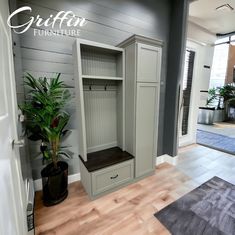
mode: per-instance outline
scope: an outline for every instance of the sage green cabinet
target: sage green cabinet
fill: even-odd
[[[94,196],[100,194],[116,187],[120,185],[122,185],[131,181],[134,177],[133,159],[129,161],[126,161],[122,163],[113,165],[113,166],[106,168],[103,169],[98,171],[92,172],[92,191]]]
[[[151,82],[156,83],[160,82],[160,78],[161,58],[161,48],[159,47],[154,46],[142,43],[138,43],[137,46],[137,82]]]
[[[157,128],[158,106],[159,88],[159,84],[155,83],[137,83],[136,104],[136,134],[135,138],[136,146],[135,160],[136,164],[135,172],[136,172],[135,176],[139,177],[149,173],[153,172],[155,168],[156,146],[157,136]]]
[[[134,156],[135,156],[135,178],[138,179],[153,173],[155,169],[155,160],[157,156],[158,115],[159,109],[160,80],[161,70],[162,41],[160,41],[139,36],[134,35],[134,36],[128,39],[119,45],[125,49],[126,57],[126,98],[126,108],[125,117],[126,127],[125,132],[126,150]]]
[[[160,83],[162,42],[157,40],[147,38],[135,35],[120,44],[120,47],[115,47],[85,40],[77,39],[73,48],[75,76],[77,115],[78,119],[78,126],[81,181],[90,198],[94,199],[140,179],[154,173],[155,167],[155,159],[157,155],[157,139]]]
[[[81,181],[90,198],[93,199],[131,182],[134,177],[134,162],[133,157],[129,153],[125,151],[125,64],[125,51],[121,48],[81,39],[77,39],[73,46],[74,67],[77,115],[77,124],[80,165]]]
[[[80,161],[81,171],[81,179],[84,187],[90,198],[93,199],[113,191],[114,190],[128,184],[133,181],[134,177],[134,160],[129,160],[124,162],[92,172],[88,172],[88,171],[82,162],[83,161]]]

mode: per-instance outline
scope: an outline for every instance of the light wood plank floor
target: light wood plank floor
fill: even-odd
[[[170,234],[167,230],[153,215],[155,213],[198,186],[202,183],[216,175],[229,181],[235,180],[231,175],[235,169],[235,156],[227,154],[201,146],[194,145],[180,150],[178,164],[175,166],[165,163],[158,166],[154,175],[144,179],[94,201],[89,200],[79,181],[69,185],[69,197],[61,204],[48,208],[43,206],[41,200],[41,192],[37,192],[36,197],[36,208],[35,215],[36,235],[97,235],[127,235],[132,234],[139,235],[152,234],[161,235]]]

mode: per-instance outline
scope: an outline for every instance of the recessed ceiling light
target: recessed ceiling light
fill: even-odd
[[[221,11],[232,11],[235,9],[229,4],[224,4],[216,8],[216,10]]]

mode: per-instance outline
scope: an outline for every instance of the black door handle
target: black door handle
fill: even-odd
[[[110,179],[114,179],[118,177],[118,173],[116,176],[111,176]]]

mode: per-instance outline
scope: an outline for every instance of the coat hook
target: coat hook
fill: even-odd
[[[92,90],[91,85],[89,85],[89,90]]]

